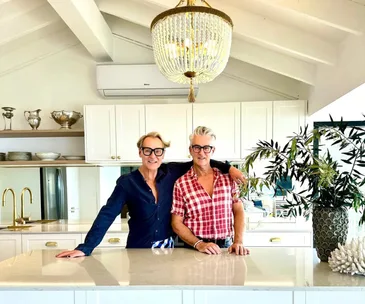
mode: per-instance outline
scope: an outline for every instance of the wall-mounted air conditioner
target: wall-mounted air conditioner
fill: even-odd
[[[96,66],[97,84],[97,88],[101,95],[106,98],[153,98],[162,97],[187,98],[189,91],[189,85],[178,84],[170,81],[163,76],[155,64],[133,65],[109,64],[99,64]],[[194,88],[195,96],[198,92],[198,87]]]

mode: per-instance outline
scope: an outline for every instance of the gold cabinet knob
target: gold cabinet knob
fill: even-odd
[[[111,245],[112,244],[120,243],[120,238],[109,238],[108,241]]]
[[[50,242],[46,242],[45,245],[47,247],[57,247],[58,245],[58,243],[53,241],[48,241]]]
[[[281,238],[277,237],[272,237],[274,238],[270,238],[270,242],[275,243],[281,242]]]
[[[110,158],[114,160],[115,158],[115,156],[110,156],[112,157]]]
[[[117,156],[117,159],[120,160],[122,158],[119,156]]]

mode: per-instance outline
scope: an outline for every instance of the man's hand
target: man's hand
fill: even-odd
[[[74,250],[70,251],[66,251],[62,252],[55,256],[58,258],[71,258],[82,257],[86,255],[81,251],[79,250]]]
[[[221,251],[220,247],[216,244],[211,242],[207,243],[203,242],[201,242],[196,245],[196,249],[200,252],[210,254],[208,255],[215,254],[220,254],[221,252]]]
[[[231,253],[236,253],[236,255],[248,255],[250,254],[249,250],[244,247],[242,243],[234,243],[228,248],[228,252]]]
[[[247,184],[247,180],[246,178],[240,170],[232,166],[231,166],[229,170],[229,174],[232,179],[238,184],[243,183],[243,184]]]

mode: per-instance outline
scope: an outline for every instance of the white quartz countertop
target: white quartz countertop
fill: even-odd
[[[7,229],[0,229],[0,234],[4,234],[8,233],[15,234],[13,233],[19,234],[56,233],[87,233],[92,226],[92,222],[87,223],[67,221],[68,220],[60,220],[58,221],[41,224],[37,223],[33,223],[27,224],[31,228],[11,230]],[[126,219],[122,219],[120,223],[112,224],[108,230],[110,232],[123,232],[128,233],[129,229],[128,224]],[[8,226],[3,223],[0,228],[4,227],[5,228]]]
[[[253,290],[261,289],[266,290],[301,290],[350,288],[358,290],[365,290],[365,277],[342,274],[332,272],[327,263],[320,263],[311,248],[251,248],[251,256],[238,256],[224,252],[220,255],[208,255],[189,249],[99,249],[95,250],[92,256],[73,259],[66,258],[58,259],[54,256],[60,251],[52,250],[36,250],[11,258],[0,263],[0,290],[19,289],[65,289],[80,290],[114,288],[140,288],[144,287],[163,288],[209,289],[230,288]]]
[[[0,234],[11,233],[23,234],[40,233],[87,233],[92,226],[92,222],[83,222],[63,220],[58,220],[58,221],[47,223],[31,223],[26,225],[32,227],[25,229],[18,229],[14,230],[4,229],[11,223],[0,223]],[[258,232],[269,231],[273,232],[277,231],[298,232],[310,232],[312,228],[310,223],[298,223],[277,219],[267,219],[257,222],[252,222],[246,221],[246,232],[253,233]],[[128,233],[129,229],[127,219],[121,219],[121,223],[116,223],[112,224],[108,231],[111,232],[124,232]]]

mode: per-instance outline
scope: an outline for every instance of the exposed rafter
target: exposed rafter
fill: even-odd
[[[113,39],[111,31],[95,3],[94,0],[47,0],[65,22],[93,57],[98,61],[113,61]]]
[[[10,0],[8,1],[0,0],[0,24],[3,22],[7,21],[14,18],[27,13],[45,4],[45,0],[32,0],[28,1],[20,0]]]
[[[231,52],[231,57],[289,77],[310,84],[314,84],[315,74],[315,68],[313,64],[288,56],[279,53],[239,39],[234,39]],[[149,27],[151,20],[164,9],[153,9],[147,8],[142,4],[137,2],[116,0],[114,1],[109,0],[105,1],[99,1],[99,7],[101,11],[128,21],[141,25],[145,27]],[[147,39],[143,39],[142,43],[146,43]],[[149,37],[147,43],[151,43]]]
[[[329,65],[334,65],[336,61],[336,51],[335,46],[315,36],[295,28],[288,27],[268,19],[262,16],[245,11],[239,9],[230,5],[223,1],[217,0],[209,0],[209,3],[214,7],[227,13],[232,19],[234,23],[234,33],[239,35],[243,38],[263,46],[306,60]],[[176,5],[177,1],[173,0],[137,0],[141,3],[148,3],[157,5],[164,9],[171,8]]]
[[[365,30],[365,7],[354,2],[346,0],[338,0],[304,1],[282,0],[256,0],[273,7],[277,7],[281,9],[288,10],[296,14],[300,14],[317,21],[318,22],[343,31],[357,35],[363,34]]]
[[[0,23],[0,46],[13,41],[38,30],[42,29],[59,21],[60,19],[58,15],[54,11],[48,4],[46,4],[36,9],[35,9],[24,15],[13,16],[13,18],[7,20]]]
[[[260,67],[277,73],[303,82],[314,86],[315,78],[315,65],[268,49],[248,42],[237,39],[233,39],[231,51],[231,57]]]

